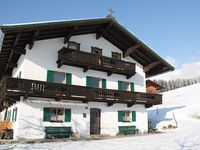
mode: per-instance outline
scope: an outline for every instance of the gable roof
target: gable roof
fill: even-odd
[[[4,25],[0,26],[1,30],[4,34],[4,37],[0,54],[0,75],[11,75],[13,68],[17,66],[17,63],[21,54],[25,54],[25,48],[28,43],[30,49],[31,49],[35,41],[40,40],[55,38],[64,37],[67,41],[71,36],[78,35],[96,33],[96,39],[103,37],[121,50],[122,50],[125,56],[129,56],[144,66],[144,70],[146,74],[146,77],[149,77],[160,74],[165,72],[174,70],[174,67],[172,66],[149,47],[143,42],[134,35],[120,24],[113,18],[99,18],[95,19],[73,20],[61,21],[43,22],[22,24],[18,24]]]

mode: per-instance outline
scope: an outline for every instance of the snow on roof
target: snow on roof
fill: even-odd
[[[73,21],[89,20],[96,19],[105,19],[105,17],[98,17],[100,18],[96,17],[97,18],[93,17],[95,18],[86,18],[74,19],[60,20],[46,21],[31,22],[20,23],[8,24],[2,24],[2,26],[11,26],[26,25],[31,25],[38,24],[53,23],[59,23]]]

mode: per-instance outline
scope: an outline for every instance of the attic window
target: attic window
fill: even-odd
[[[91,47],[91,53],[94,54],[98,55],[102,55],[102,49],[101,49],[97,47]]]
[[[68,48],[75,50],[80,50],[80,43],[75,42],[73,41],[69,41],[68,44]]]
[[[112,52],[112,58],[114,59],[121,60],[121,54],[116,52]]]

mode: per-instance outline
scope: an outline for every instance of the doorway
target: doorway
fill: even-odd
[[[100,109],[95,108],[91,108],[93,109],[90,109],[90,134],[100,134],[100,123],[101,113]]]

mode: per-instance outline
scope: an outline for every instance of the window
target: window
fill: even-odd
[[[92,77],[87,77],[86,85],[89,87],[99,88],[103,88],[102,87],[101,79],[100,78]]]
[[[17,118],[17,107],[13,109],[12,117],[12,121],[15,122]]]
[[[71,85],[72,83],[72,74],[70,73],[57,72],[49,70],[47,70],[47,82],[61,83],[63,84],[67,83],[65,84]]]
[[[53,82],[58,83],[66,83],[65,74],[66,73],[57,72],[53,72]]]
[[[118,81],[118,90],[126,91],[130,91],[134,92],[135,91],[134,87],[134,83],[122,81]]]
[[[125,91],[130,91],[130,83],[128,82],[122,82],[122,90]]]
[[[51,122],[63,122],[64,114],[64,109],[62,108],[51,108],[50,119]]]
[[[68,44],[68,48],[75,50],[80,50],[80,43],[75,42],[73,41],[69,41]]]
[[[101,49],[97,47],[91,47],[91,53],[94,54],[98,55],[102,55],[102,49]]]
[[[120,111],[118,111],[118,122],[136,122],[136,111],[124,110]]]
[[[123,111],[123,122],[131,122],[131,112],[129,111]]]
[[[10,121],[11,117],[11,110],[9,111],[7,111],[7,120]]]
[[[112,58],[114,59],[121,60],[121,54],[116,52],[112,52]]]

